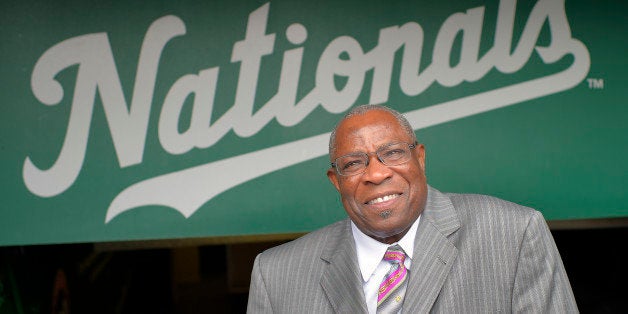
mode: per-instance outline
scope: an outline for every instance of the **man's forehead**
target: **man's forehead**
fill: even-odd
[[[406,140],[405,131],[394,116],[387,112],[378,110],[378,112],[370,111],[362,115],[353,116],[343,121],[338,129],[336,142],[338,147],[349,146],[379,145],[386,144],[391,141],[395,141]]]

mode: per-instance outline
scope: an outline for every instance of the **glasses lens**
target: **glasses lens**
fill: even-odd
[[[376,152],[378,159],[384,164],[388,166],[396,166],[408,162],[411,158],[411,149],[415,148],[415,144],[409,144],[402,142],[394,143],[379,148]],[[346,176],[359,174],[364,172],[369,162],[369,156],[365,153],[354,153],[339,157],[332,164],[340,175]]]
[[[362,153],[358,153],[347,155],[337,158],[336,163],[336,168],[341,175],[349,175],[356,174],[362,172],[366,168],[367,160],[367,155]]]
[[[388,145],[381,148],[377,151],[377,155],[384,164],[391,166],[398,165],[409,161],[410,157],[410,149],[407,143],[394,143],[389,145]]]

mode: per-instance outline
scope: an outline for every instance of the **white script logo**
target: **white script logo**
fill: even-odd
[[[283,126],[296,126],[319,106],[331,113],[342,113],[355,104],[364,87],[366,72],[373,71],[369,102],[374,104],[388,101],[395,57],[400,56],[399,89],[408,96],[419,95],[435,83],[448,87],[479,80],[494,68],[502,73],[515,73],[524,67],[535,52],[545,64],[555,63],[568,54],[573,57],[572,65],[560,72],[404,113],[415,129],[419,129],[560,92],[574,87],[587,77],[591,58],[585,45],[572,37],[563,0],[540,0],[534,5],[517,43],[513,43],[513,31],[516,9],[516,0],[502,0],[499,5],[493,46],[481,56],[479,51],[485,8],[479,7],[453,14],[444,21],[436,37],[430,64],[421,66],[424,34],[420,24],[412,22],[380,29],[377,46],[366,52],[354,37],[340,36],[329,42],[319,59],[315,75],[315,86],[297,103],[297,93],[304,50],[301,46],[307,39],[307,28],[298,22],[288,26],[285,35],[289,42],[298,47],[284,51],[277,93],[254,113],[254,103],[262,58],[275,53],[275,33],[265,34],[270,4],[264,4],[249,15],[244,39],[234,43],[230,62],[241,63],[234,103],[227,112],[210,124],[220,67],[213,67],[180,77],[170,88],[164,100],[159,117],[157,135],[163,150],[174,155],[184,154],[195,148],[205,149],[217,143],[232,129],[240,138],[254,136],[274,118]],[[146,31],[139,56],[131,103],[127,106],[107,33],[94,33],[67,39],[48,49],[35,64],[31,79],[32,92],[41,103],[50,106],[58,105],[64,97],[64,89],[54,76],[73,65],[78,67],[68,126],[61,150],[54,164],[48,169],[41,169],[27,156],[23,168],[23,179],[28,190],[39,197],[51,197],[61,194],[74,184],[84,163],[96,94],[100,95],[120,168],[142,163],[157,74],[162,53],[169,41],[186,33],[185,23],[177,16],[165,16],[154,21]],[[105,223],[127,210],[146,205],[171,206],[187,218],[216,195],[252,179],[289,166],[325,155],[329,133],[315,136],[147,179],[134,184],[120,192],[107,209]],[[188,129],[180,133],[178,126],[184,100],[194,93],[193,109]],[[462,33],[459,63],[451,66],[450,59],[456,37]],[[544,25],[548,26],[551,39],[548,46],[538,46],[537,41]],[[346,77],[346,84],[339,91],[334,84],[334,76]]]

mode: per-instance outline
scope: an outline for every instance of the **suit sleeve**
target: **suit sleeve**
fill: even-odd
[[[577,313],[578,311],[574,296],[560,256],[546,222],[540,212],[535,211],[528,224],[522,240],[513,291],[513,312],[518,313],[524,312],[541,313]]]
[[[261,270],[260,261],[262,254],[258,254],[255,260],[251,276],[251,281],[249,291],[249,295],[247,307],[247,313],[273,313],[272,308],[264,280]]]

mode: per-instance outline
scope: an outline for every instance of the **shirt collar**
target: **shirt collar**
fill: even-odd
[[[394,244],[388,244],[382,243],[372,238],[365,234],[351,221],[352,232],[356,246],[358,263],[360,268],[363,279],[366,283],[371,276],[381,261],[388,247]],[[411,260],[413,256],[414,242],[420,218],[419,216],[404,236],[397,242],[403,249],[410,260]],[[406,266],[410,267],[410,261],[406,261]]]

